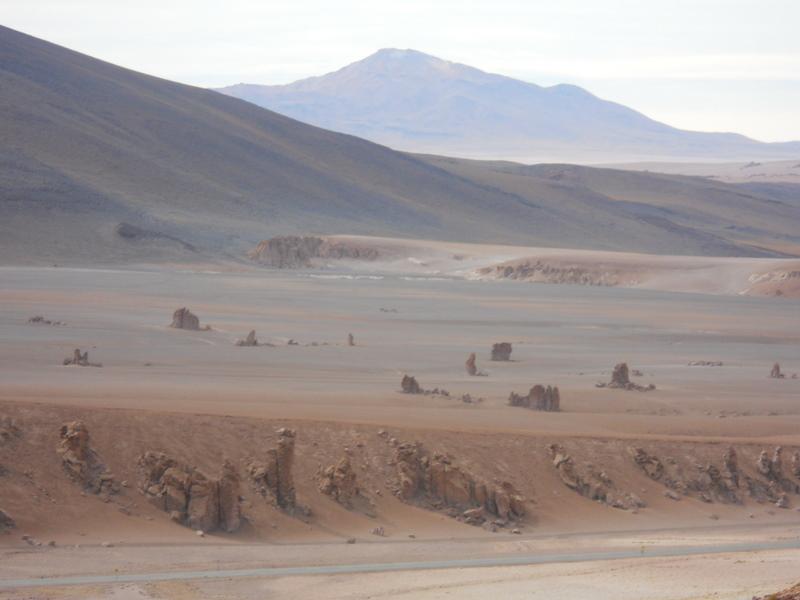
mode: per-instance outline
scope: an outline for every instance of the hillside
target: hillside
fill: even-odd
[[[506,164],[499,173],[495,163],[478,164],[408,155],[357,138],[316,128],[221,94],[136,73],[5,28],[0,28],[0,217],[0,263],[107,264],[129,262],[243,259],[246,251],[268,236],[296,233],[353,234],[662,253],[762,256],[798,253],[800,211],[793,188],[748,189],[694,178],[586,170],[603,176],[588,182],[557,182],[547,168]],[[669,194],[652,198],[652,192],[667,184],[680,187],[682,197],[675,203]],[[761,216],[743,233],[739,231],[754,213]],[[707,218],[692,222],[699,211]]]
[[[413,50],[384,49],[337,71],[285,85],[237,84],[219,90],[313,125],[360,136],[402,150],[484,159],[501,158],[526,162],[592,162],[706,159],[735,159],[800,158],[800,142],[765,144],[737,134],[684,131],[656,121],[628,107],[599,98],[575,85],[540,86],[451,62]]]

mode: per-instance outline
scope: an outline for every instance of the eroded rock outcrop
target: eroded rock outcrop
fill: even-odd
[[[530,389],[528,395],[520,395],[512,391],[508,399],[508,405],[513,406],[524,407],[534,410],[550,412],[556,412],[560,411],[560,394],[557,386],[543,386],[537,384]]]
[[[630,390],[641,391],[650,391],[655,390],[655,385],[649,384],[646,386],[641,386],[630,381],[630,375],[627,363],[618,363],[613,369],[611,381],[607,383],[598,383],[595,387],[602,388],[610,388]]]
[[[2,532],[16,527],[16,524],[12,517],[5,511],[2,509],[0,509],[0,532]]]
[[[56,321],[48,319],[41,315],[35,315],[37,316],[30,317],[27,321],[28,324],[42,325],[61,326],[67,325],[60,321]]]
[[[772,593],[765,596],[753,597],[753,600],[800,600],[800,583],[792,587],[776,593]]]
[[[293,473],[295,442],[295,431],[287,428],[282,428],[277,431],[278,439],[277,446],[268,451],[266,461],[252,461],[248,466],[248,472],[252,485],[257,492],[274,503],[277,507],[292,512],[296,506],[296,493],[294,484]]]
[[[781,371],[780,365],[776,362],[773,366],[770,373],[770,377],[773,378],[781,379],[785,377],[785,376]]]
[[[347,346],[352,347],[356,346],[354,337],[352,333],[348,333],[347,340]]]
[[[259,343],[257,339],[255,330],[251,330],[248,334],[246,338],[242,339],[236,341],[236,346],[245,347],[255,347],[259,345]]]
[[[794,477],[800,479],[800,451],[795,451],[792,456],[792,462],[791,460],[792,469],[792,473]]]
[[[465,367],[468,375],[473,376],[486,376],[486,374],[478,369],[476,363],[476,353],[471,353],[465,363]]]
[[[345,259],[367,261],[374,261],[381,257],[381,253],[379,249],[368,244],[350,240],[343,240],[313,236],[278,236],[259,243],[257,247],[248,253],[251,259],[261,264],[276,268],[306,268],[314,266],[316,259],[331,259],[338,260]]]
[[[223,465],[221,479],[212,479],[198,469],[182,464],[162,453],[148,451],[141,456],[138,462],[141,474],[140,491],[156,506],[168,513],[173,520],[193,529],[208,532],[222,530],[231,533],[237,531],[241,524],[241,516],[239,502],[240,493],[239,476],[232,464],[226,461]]]
[[[61,426],[60,433],[60,441],[56,451],[61,459],[63,468],[71,479],[92,493],[98,494],[102,493],[109,494],[119,492],[119,487],[112,475],[106,468],[95,451],[90,445],[90,438],[88,429],[82,421],[71,421]]]
[[[182,307],[174,311],[172,322],[170,327],[178,329],[191,330],[200,330],[200,325],[199,318],[186,307]]]
[[[372,514],[373,510],[372,504],[358,484],[356,473],[352,466],[349,456],[345,454],[337,463],[320,470],[318,477],[318,485],[320,492],[326,495],[346,508]]]
[[[0,416],[0,445],[1,445],[14,439],[21,435],[21,430],[13,419],[8,416]]]
[[[102,363],[93,363],[88,360],[88,351],[82,353],[80,349],[76,348],[73,352],[73,356],[63,359],[63,365],[66,366],[74,365],[72,366],[93,367],[102,367]]]
[[[603,471],[597,471],[593,465],[588,464],[579,469],[574,460],[560,444],[552,444],[547,447],[552,459],[552,463],[564,485],[584,497],[610,506],[624,510],[643,508],[647,505],[640,497],[633,493],[619,491],[610,477]]]
[[[475,477],[464,469],[454,464],[450,457],[440,453],[428,454],[420,443],[401,443],[396,447],[393,461],[396,467],[396,481],[390,484],[399,498],[437,510],[442,510],[451,516],[470,524],[477,525],[488,523],[492,526],[502,526],[522,518],[525,513],[525,500],[509,482],[488,483]]]
[[[505,342],[501,342],[499,343],[494,343],[491,352],[491,361],[509,361],[513,350],[511,343]]]
[[[401,389],[402,393],[415,395],[419,394],[424,395],[438,395],[446,397],[450,396],[449,392],[446,390],[438,388],[430,389],[423,389],[414,376],[404,375],[401,381]]]

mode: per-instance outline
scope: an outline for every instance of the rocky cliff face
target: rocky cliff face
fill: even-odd
[[[268,451],[266,461],[253,461],[248,466],[248,473],[252,484],[256,491],[273,502],[278,507],[291,512],[296,506],[296,493],[294,483],[293,472],[295,441],[295,431],[287,428],[280,428],[278,432],[278,445]]]
[[[63,468],[69,477],[89,491],[97,494],[104,493],[108,494],[117,492],[119,488],[115,482],[113,476],[106,468],[95,451],[90,445],[90,438],[88,429],[82,421],[71,421],[63,425],[60,430],[60,441],[57,448],[57,452],[61,459]]]

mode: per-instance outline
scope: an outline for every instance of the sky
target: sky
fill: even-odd
[[[457,0],[368,0],[293,0],[288,2],[245,0],[0,0],[1,24],[129,68],[173,80],[210,88],[241,82],[275,84],[326,73],[363,58],[383,47],[411,48],[443,58],[542,85],[569,83],[581,86],[603,98],[619,102],[675,127],[706,131],[735,131],[763,141],[800,140],[800,0]]]

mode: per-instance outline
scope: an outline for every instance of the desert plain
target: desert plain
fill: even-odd
[[[0,267],[0,414],[11,432],[0,440],[0,506],[17,525],[0,535],[0,598],[480,598],[493,594],[506,598],[750,598],[790,586],[800,577],[800,481],[794,456],[800,448],[800,327],[797,299],[716,286],[713,293],[605,285],[571,285],[475,276],[482,267],[528,256],[531,250],[437,246],[436,251],[384,240],[382,248],[398,248],[390,261],[335,261],[298,269],[267,269],[245,262],[91,267]],[[227,460],[241,480],[241,523],[235,532],[199,531],[171,518],[142,488],[141,456],[156,451],[215,478]],[[508,487],[522,507],[509,517],[490,515],[471,525],[451,500],[422,489],[421,498],[405,497],[398,485],[399,451],[412,445],[430,461],[441,460],[471,481]],[[92,451],[116,483],[114,493],[96,493],[69,476],[58,451],[63,423],[83,422]],[[286,429],[294,431],[292,475],[297,498],[288,509],[257,492],[248,465],[268,457]],[[319,489],[323,472],[345,456],[354,475],[360,502],[343,504]],[[536,384],[558,386],[561,411],[547,412],[507,405],[510,392],[525,394]],[[622,361],[629,365],[635,387],[656,386],[650,391],[602,387]],[[170,328],[174,309],[187,306],[200,320],[201,330]],[[510,361],[490,361],[491,346],[502,341],[513,345]],[[63,365],[78,347],[102,368]],[[402,376],[414,376],[422,388],[444,393],[402,394]],[[773,464],[777,446],[780,474],[759,472],[763,452]],[[728,472],[730,447],[739,459],[736,487]],[[464,363],[473,351],[482,376],[469,376]],[[254,329],[259,346],[235,345]],[[60,324],[28,323],[37,314]],[[774,363],[780,363],[783,378],[769,377]]]

